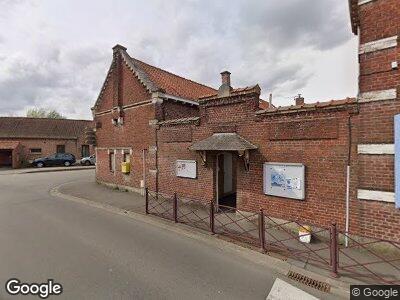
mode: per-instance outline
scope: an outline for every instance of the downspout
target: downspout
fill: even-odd
[[[145,154],[146,150],[147,149],[143,149],[142,152],[143,168],[143,194],[144,196],[144,192],[147,186],[146,183],[146,152]]]
[[[348,247],[348,241],[349,225],[350,217],[349,213],[350,207],[350,171],[351,147],[352,143],[351,128],[351,117],[349,114],[348,119],[348,152],[347,157],[346,178],[346,209],[345,230],[346,233],[345,238],[345,247]]]
[[[346,233],[345,240],[345,247],[348,247],[349,221],[350,222],[350,175],[351,169],[350,170],[351,151],[352,140],[351,131],[351,115],[349,115],[348,118],[348,153],[347,157],[346,178],[346,209],[345,232]],[[361,80],[360,75],[360,70],[359,68],[358,81],[357,99],[356,103],[357,107],[357,113],[359,110],[359,106],[360,84]],[[360,48],[360,29],[359,27],[357,28],[358,32],[358,42]],[[360,59],[358,55],[358,63]]]
[[[156,149],[155,153],[156,157],[156,192],[158,195],[159,187],[159,175],[158,158],[159,145],[158,138],[158,132],[159,128],[157,124],[156,131]]]
[[[146,188],[146,155],[145,153],[146,149],[143,149],[142,152],[143,168],[143,188]]]

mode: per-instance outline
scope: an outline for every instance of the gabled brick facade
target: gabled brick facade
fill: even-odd
[[[112,63],[100,94],[93,109],[93,113],[96,126],[97,154],[98,160],[96,177],[99,181],[128,186],[138,190],[146,181],[146,185],[156,188],[157,182],[156,170],[157,160],[157,132],[152,124],[164,120],[179,118],[186,116],[198,116],[198,103],[194,99],[206,94],[215,93],[214,89],[183,78],[130,57],[124,47],[117,45],[114,50]],[[120,166],[123,159],[129,159],[131,163],[131,171],[129,175],[122,174]],[[112,159],[115,170],[111,170],[110,159]]]

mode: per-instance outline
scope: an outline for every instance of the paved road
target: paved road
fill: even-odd
[[[86,180],[94,175],[93,170],[27,174],[0,174],[0,299],[18,299],[19,297],[7,295],[3,284],[10,278],[15,277],[26,282],[44,282],[50,277],[63,284],[64,294],[53,299],[265,299],[277,276],[274,272],[254,263],[242,256],[227,253],[206,243],[131,218],[51,196],[48,191],[53,187],[69,181]]]

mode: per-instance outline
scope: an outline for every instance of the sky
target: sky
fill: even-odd
[[[173,0],[149,0],[145,1],[127,0],[0,0],[0,116],[24,116],[28,109],[36,107],[56,110],[68,118],[91,118],[90,108],[94,105],[112,59],[112,47],[116,44],[124,45],[131,56],[184,77],[218,88],[221,82],[220,72],[229,69],[233,88],[260,84],[263,99],[268,99],[268,94],[273,93],[273,104],[277,106],[291,105],[295,96],[300,92],[308,103],[356,96],[358,71],[357,54],[357,39],[351,32],[347,1],[341,0]]]

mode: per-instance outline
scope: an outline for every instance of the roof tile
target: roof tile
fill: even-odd
[[[0,138],[56,138],[75,139],[82,135],[83,131],[93,123],[89,120],[54,119],[44,118],[13,117],[0,117]]]
[[[193,81],[179,76],[162,69],[153,66],[134,58],[130,58],[134,64],[138,66],[142,70],[146,73],[147,77],[157,86],[161,88],[168,94],[186,99],[195,100],[205,95],[218,92],[215,89],[199,83]]]

